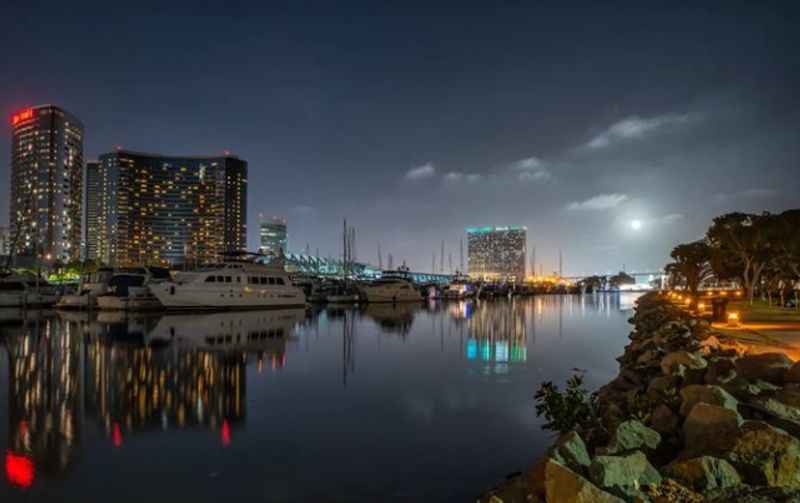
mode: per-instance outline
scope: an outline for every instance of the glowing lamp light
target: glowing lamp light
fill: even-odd
[[[709,297],[713,296],[713,291],[708,291],[707,294],[708,298]]]
[[[722,296],[727,296],[728,294],[728,292],[727,291],[723,291],[719,294]]]
[[[10,451],[7,451],[5,459],[5,466],[7,479],[10,483],[19,487],[27,488],[32,485],[34,478],[34,466],[32,461],[28,458],[24,456],[16,455]]]
[[[740,322],[739,312],[729,312],[727,315],[727,322],[728,326],[733,327],[738,327]]]
[[[689,297],[687,297],[684,301],[685,305],[690,306],[692,302],[692,299]]]
[[[706,308],[706,304],[703,302],[699,302],[697,306],[697,309],[700,311],[704,310]]]
[[[742,292],[737,290],[735,293],[736,298],[737,297],[741,297],[742,296]]]

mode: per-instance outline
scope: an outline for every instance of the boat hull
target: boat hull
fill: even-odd
[[[158,299],[154,297],[119,297],[111,295],[101,296],[97,298],[97,308],[103,310],[128,311],[140,311],[161,310],[162,306]]]
[[[305,296],[299,288],[292,287],[288,288],[260,289],[244,287],[221,289],[198,288],[191,283],[184,285],[169,282],[151,286],[151,291],[167,310],[254,309],[293,307],[305,307],[306,301]]]

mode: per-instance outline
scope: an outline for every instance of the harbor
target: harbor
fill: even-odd
[[[144,498],[209,501],[265,493],[271,501],[320,501],[334,493],[339,500],[402,501],[412,499],[466,501],[544,449],[550,441],[532,410],[531,383],[544,378],[560,380],[568,374],[557,355],[571,354],[574,365],[591,370],[591,382],[601,385],[617,370],[613,357],[626,342],[625,329],[634,296],[545,296],[345,306],[194,313],[125,313],[117,311],[27,310],[24,316],[0,309],[0,437],[7,447],[6,484],[0,484],[0,499],[7,501],[23,490],[34,500],[57,496],[62,501],[135,501]]]

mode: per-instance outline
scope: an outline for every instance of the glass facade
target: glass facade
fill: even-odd
[[[11,117],[12,133],[11,150],[12,154],[10,187],[11,193],[9,217],[12,236],[16,236],[16,253],[21,255],[38,256],[50,260],[70,261],[80,258],[81,243],[83,147],[84,128],[80,121],[74,116],[60,108],[52,105],[41,105],[19,111]]]
[[[83,258],[94,260],[98,258],[98,245],[99,231],[98,220],[101,208],[100,201],[100,163],[97,161],[91,161],[86,163],[84,174],[84,192],[83,239]]]
[[[259,250],[262,254],[278,256],[287,252],[288,239],[287,238],[287,221],[279,217],[270,217],[265,219],[262,215],[259,230],[260,245]]]
[[[468,245],[468,263],[469,275],[474,278],[490,281],[504,281],[521,282],[525,280],[527,247],[527,229],[523,226],[508,226],[498,227],[491,226],[487,227],[470,227],[466,229]]]
[[[240,251],[246,249],[247,163],[236,157],[174,157],[121,150],[100,156],[98,179],[100,197],[97,223],[99,230],[97,242],[98,257],[107,264],[124,266],[153,264],[172,266],[189,263],[197,264],[218,262],[222,253]]]

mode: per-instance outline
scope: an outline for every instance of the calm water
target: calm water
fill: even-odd
[[[600,385],[617,373],[616,357],[626,343],[632,297],[585,296],[435,304],[428,306],[372,306],[363,310],[325,309],[309,314],[302,310],[137,317],[29,312],[23,323],[16,312],[0,312],[0,439],[5,465],[0,501],[217,501],[227,498],[264,501],[468,501],[506,475],[529,464],[545,448],[550,436],[541,430],[531,398],[541,380],[563,381],[574,367],[586,369],[590,385]]]

